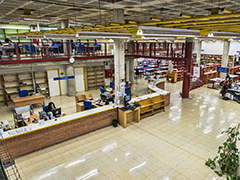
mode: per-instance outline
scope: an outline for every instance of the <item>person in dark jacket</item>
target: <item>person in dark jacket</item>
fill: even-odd
[[[46,108],[46,113],[52,112],[55,108],[56,110],[55,104],[52,102],[51,101],[48,105],[47,110]]]

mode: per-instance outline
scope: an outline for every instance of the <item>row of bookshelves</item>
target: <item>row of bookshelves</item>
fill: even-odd
[[[205,54],[201,54],[201,64],[209,64],[207,63],[219,64],[219,63],[221,64],[222,59],[222,55]],[[234,57],[235,56],[229,55],[228,60],[228,67],[233,67],[233,63]],[[196,62],[196,56],[198,55],[194,54],[193,55],[193,62]]]

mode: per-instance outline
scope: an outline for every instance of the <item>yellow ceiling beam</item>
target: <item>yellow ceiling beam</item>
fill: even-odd
[[[196,17],[185,19],[181,19],[169,20],[165,20],[157,22],[144,23],[140,23],[140,25],[148,25],[159,24],[174,23],[186,22],[190,21],[203,20],[209,20],[221,18],[239,17],[240,15],[240,13],[233,13],[231,14],[219,14],[207,16]]]

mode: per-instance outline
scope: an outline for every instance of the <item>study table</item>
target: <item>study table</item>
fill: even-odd
[[[28,96],[16,98],[12,98],[13,104],[14,102],[14,107],[19,107],[24,106],[30,104],[35,104],[42,103],[44,107],[45,104],[44,99],[45,96],[41,94],[40,94],[36,96]]]
[[[221,83],[225,81],[225,79],[222,78],[212,78],[212,79],[208,80],[212,82],[212,87],[211,87],[212,89],[219,89],[219,86],[218,87],[215,87],[215,82],[218,82]],[[210,88],[210,87],[209,88]]]

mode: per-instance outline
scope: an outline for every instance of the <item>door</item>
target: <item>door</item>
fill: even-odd
[[[53,78],[58,77],[59,77],[58,69],[53,69],[55,70],[47,70],[48,76],[49,85],[49,89],[51,97],[54,96],[60,95],[60,84],[59,80],[54,81]]]
[[[85,91],[85,85],[84,72],[84,68],[82,67],[76,67],[74,68],[75,80],[75,84],[76,92]]]

